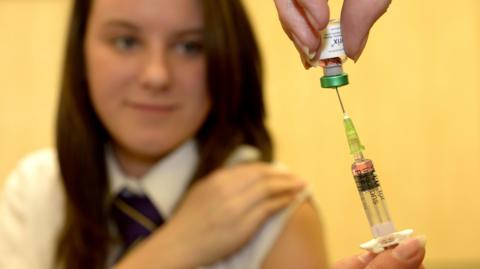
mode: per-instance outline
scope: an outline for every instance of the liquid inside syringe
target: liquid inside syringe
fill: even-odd
[[[364,209],[371,228],[372,235],[375,237],[380,237],[395,232],[395,228],[388,211],[384,195],[377,177],[372,161],[368,159],[361,158],[355,161],[352,165],[352,171]]]

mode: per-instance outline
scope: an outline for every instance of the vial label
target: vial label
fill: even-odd
[[[342,34],[341,30],[340,21],[336,20],[331,20],[326,29],[321,32],[322,42],[322,47],[320,56],[320,60],[330,59],[333,58],[337,58],[337,57],[342,59],[346,57],[345,51],[344,50]]]

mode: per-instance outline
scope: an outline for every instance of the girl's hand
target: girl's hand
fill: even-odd
[[[179,206],[172,218],[122,261],[122,266],[129,264],[138,268],[156,268],[192,268],[213,263],[235,252],[248,242],[255,233],[267,219],[280,210],[288,206],[304,186],[304,182],[293,175],[269,164],[261,163],[249,163],[216,170],[205,178],[200,180],[193,186]]]

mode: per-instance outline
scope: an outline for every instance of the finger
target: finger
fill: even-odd
[[[293,177],[288,171],[275,165],[259,162],[254,163],[240,164],[221,169],[216,171],[212,178],[213,182],[217,187],[217,189],[227,196],[235,195],[249,188],[265,178],[272,177],[286,177],[284,178]]]
[[[279,198],[280,196],[289,197],[295,196],[300,190],[304,188],[305,183],[299,179],[295,179],[290,176],[277,177],[270,178],[263,178],[259,179],[247,189],[242,192],[235,195],[229,204],[229,208],[233,208],[235,212],[241,215],[248,215],[249,212],[262,205],[263,203]]]
[[[336,263],[335,264],[332,269],[364,269],[368,264],[371,260],[373,260],[376,255],[372,253],[368,252],[366,253],[361,255],[348,257],[341,260]]]
[[[308,19],[304,9],[299,4],[297,0],[275,0],[275,2],[281,23],[283,28],[287,34],[295,44],[300,53],[305,55],[306,59],[313,60],[320,45],[320,40],[317,27],[312,25],[312,24]],[[318,26],[324,28],[327,24]]]
[[[296,0],[298,4],[303,10],[306,18],[311,26],[318,32],[324,29],[327,25],[329,21],[330,14],[329,13],[328,0]]]
[[[244,209],[243,214],[254,208],[259,206],[263,203],[268,202],[268,200],[276,199],[280,196],[290,196],[294,195],[304,188],[305,184],[304,182],[298,179],[295,179],[290,176],[282,176],[284,177],[275,176],[277,177],[263,178],[259,180],[249,188],[237,196],[237,198],[233,202],[243,206]]]
[[[280,177],[284,177],[293,176],[288,170],[282,166],[268,163],[260,162],[241,164],[233,166],[219,170],[225,172],[222,176],[232,184],[236,181],[245,182],[249,185],[260,179],[264,177],[273,177],[277,176]]]
[[[301,43],[295,35],[294,37],[286,27],[285,27],[283,22],[281,22],[282,27],[285,32],[289,37],[292,41],[299,54],[299,56],[304,67],[307,70],[313,66],[309,62],[313,60],[310,60],[306,58],[310,57],[306,55],[305,49],[300,46],[299,44]],[[315,56],[311,56],[314,58],[315,58]]]
[[[360,56],[364,48],[368,38],[368,33],[373,25],[387,10],[392,0],[345,0],[343,6],[341,16],[341,24],[345,51],[348,57],[356,61]]]
[[[298,46],[299,42],[296,38],[297,37],[292,37],[293,42],[295,46],[295,47],[299,53],[300,58],[303,65],[306,70],[310,69],[312,66],[310,63],[311,60],[307,59],[308,58],[303,51],[303,50],[299,45]],[[315,59],[315,56],[314,57]]]
[[[377,255],[369,264],[367,268],[386,269],[416,269],[421,268],[423,259],[425,255],[425,237],[408,238],[393,249],[385,251]]]
[[[267,219],[276,213],[285,208],[295,199],[294,195],[280,196],[275,198],[268,200],[251,210],[249,212],[242,220],[244,221],[245,227],[249,227],[252,231],[257,230],[260,226],[264,224]]]

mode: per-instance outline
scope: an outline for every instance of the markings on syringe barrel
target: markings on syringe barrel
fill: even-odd
[[[359,174],[355,176],[354,177],[357,183],[358,190],[362,192],[371,190],[376,188],[380,186],[375,171]]]
[[[365,160],[364,162],[354,163],[352,167],[352,172],[354,176],[357,186],[358,190],[362,193],[367,192],[369,193],[372,200],[372,203],[376,205],[378,203],[378,199],[383,200],[384,198],[383,191],[381,190],[379,182],[374,169],[373,164],[370,160]]]
[[[363,193],[368,192],[370,195],[371,201],[375,206],[378,202],[378,198],[383,199],[383,194],[381,189],[380,188],[379,182],[374,171],[363,174],[360,174],[354,177],[356,181],[359,192]]]

